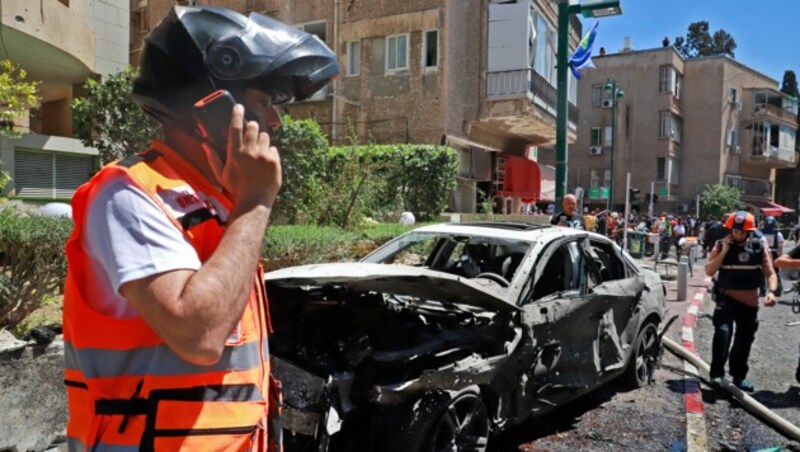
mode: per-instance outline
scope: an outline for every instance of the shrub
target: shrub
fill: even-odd
[[[55,218],[24,214],[12,208],[0,210],[0,295],[0,328],[14,328],[29,314],[40,306],[45,298],[57,292],[63,285],[66,274],[66,263],[64,247],[72,228],[72,221],[66,218]]]
[[[283,183],[273,215],[282,222],[293,223],[316,223],[322,203],[324,193],[328,188],[323,186],[320,180],[326,169],[325,155],[328,144],[327,138],[321,130],[318,123],[310,119],[296,120],[285,114],[282,118],[283,124],[275,134],[274,143],[280,153],[283,178]]]
[[[290,266],[325,262],[346,261],[353,261],[356,257],[354,250],[359,238],[357,233],[336,227],[323,227],[308,225],[285,225],[281,226],[270,226],[267,230],[262,251],[266,271]]]

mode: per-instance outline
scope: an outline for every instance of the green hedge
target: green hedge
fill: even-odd
[[[72,221],[66,218],[56,218],[25,214],[13,208],[0,210],[0,266],[3,270],[0,274],[0,328],[12,328],[16,326],[41,305],[45,298],[57,292],[62,288],[66,271],[66,261],[64,253],[64,246],[72,228]]]
[[[263,262],[267,271],[298,265],[328,262],[345,262],[358,260],[387,241],[418,226],[407,226],[396,224],[373,224],[364,227],[360,232],[332,226],[325,227],[305,225],[293,225],[271,226],[267,230],[262,252]]]
[[[276,134],[274,143],[282,154],[283,184],[273,216],[277,222],[289,224],[315,224],[354,228],[360,227],[366,218],[391,221],[401,212],[411,210],[420,221],[433,220],[445,208],[457,184],[458,155],[453,149],[444,146],[404,144],[327,147],[327,139],[314,120],[295,120],[288,116],[283,116],[283,125]]]

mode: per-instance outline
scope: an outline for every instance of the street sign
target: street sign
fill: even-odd
[[[607,199],[609,194],[609,187],[601,187],[599,188],[590,188],[588,191],[588,195],[589,199]]]
[[[668,189],[669,188],[663,187],[659,189],[658,193],[659,197],[665,197],[665,199],[668,195]]]

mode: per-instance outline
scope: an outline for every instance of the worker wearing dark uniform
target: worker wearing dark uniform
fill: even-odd
[[[767,276],[769,290],[764,301],[765,306],[772,306],[776,304],[777,277],[774,271],[770,254],[761,238],[755,236],[756,227],[753,215],[744,211],[739,211],[729,217],[725,224],[725,228],[730,230],[731,234],[718,241],[713,249],[706,267],[706,275],[711,276],[717,275],[714,291],[715,309],[713,316],[714,333],[710,376],[713,384],[722,384],[725,372],[725,364],[729,361],[729,371],[735,385],[745,391],[754,391],[753,386],[744,379],[749,369],[747,364],[752,344],[758,326],[759,288],[762,277]]]
[[[800,244],[777,258],[775,262],[775,268],[783,268],[795,270],[800,268]],[[797,382],[800,383],[800,354],[798,357],[798,364],[796,370],[795,377]]]

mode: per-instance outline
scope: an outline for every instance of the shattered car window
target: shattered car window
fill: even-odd
[[[492,237],[458,235],[438,233],[408,233],[388,243],[363,259],[363,262],[423,266],[427,268],[469,278],[490,274],[496,275],[510,282],[516,274],[520,264],[530,247],[530,243],[522,241]]]

